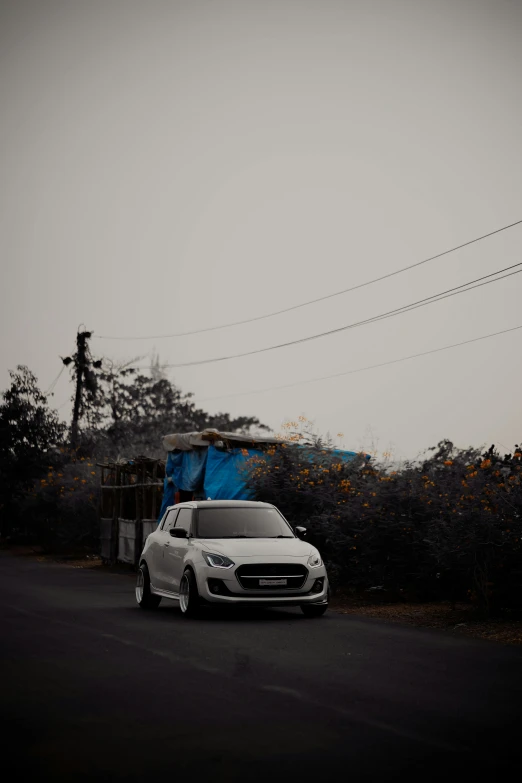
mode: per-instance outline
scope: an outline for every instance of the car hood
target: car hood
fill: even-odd
[[[271,556],[296,557],[305,557],[316,551],[310,544],[296,538],[290,539],[262,539],[250,538],[248,539],[201,539],[200,544],[205,551],[221,554],[231,557],[248,557]]]

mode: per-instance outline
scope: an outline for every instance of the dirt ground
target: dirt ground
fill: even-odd
[[[354,596],[340,593],[331,598],[330,609],[338,613],[367,617],[383,622],[396,623],[440,630],[493,641],[504,644],[522,645],[522,620],[505,617],[486,619],[478,616],[474,607],[470,604],[458,603],[454,606],[447,602],[413,603],[389,603],[369,595]],[[105,565],[98,555],[81,552],[65,554],[47,554],[37,547],[11,547],[11,554],[22,557],[29,557],[40,562],[55,562],[70,568],[99,569],[105,572],[118,573],[129,578],[134,578],[134,570],[126,564]]]
[[[498,642],[505,644],[522,644],[522,620],[506,617],[486,619],[478,615],[474,606],[464,603],[458,603],[454,606],[449,602],[409,603],[391,603],[375,602],[370,599],[356,599],[344,596],[335,596],[330,603],[331,609],[340,613],[367,617],[383,621],[435,629]]]

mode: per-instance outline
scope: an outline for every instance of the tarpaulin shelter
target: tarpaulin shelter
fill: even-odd
[[[165,437],[163,442],[168,454],[165,471],[163,499],[159,516],[160,520],[167,508],[175,503],[195,499],[230,500],[250,500],[253,496],[247,485],[248,472],[247,464],[254,456],[267,458],[267,447],[272,446],[278,447],[285,443],[285,440],[264,436],[240,435],[236,433],[220,432],[214,429],[207,429],[200,433],[172,434]],[[356,456],[356,452],[335,449],[330,452],[343,461],[351,460]],[[313,462],[315,451],[309,447],[307,457]],[[301,446],[306,453],[307,446]]]
[[[201,432],[167,435],[163,442],[168,455],[166,461],[144,457],[99,464],[101,471],[100,534],[101,557],[107,562],[121,561],[137,566],[144,541],[156,528],[159,520],[168,506],[192,499],[220,499],[231,500],[252,499],[252,494],[247,485],[249,460],[257,456],[269,461],[274,450],[289,442],[266,436],[248,436],[208,429]],[[303,458],[311,463],[323,458],[324,452],[303,443],[297,447],[302,450]],[[329,449],[328,454],[340,461],[348,461],[357,456],[355,452]]]

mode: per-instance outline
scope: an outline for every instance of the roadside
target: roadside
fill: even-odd
[[[450,632],[511,645],[522,645],[522,620],[505,617],[486,619],[477,615],[476,608],[469,604],[459,603],[453,605],[449,602],[416,603],[410,602],[388,603],[371,596],[362,595],[354,596],[340,592],[331,599],[330,607],[332,611],[341,614],[347,614],[374,619],[386,623],[395,623]],[[94,570],[106,573],[115,573],[134,580],[134,570],[123,562],[107,566],[96,553],[75,552],[63,553],[45,553],[40,546],[13,546],[8,549],[13,556],[26,558],[42,562],[52,562],[68,567]]]
[[[503,616],[498,618],[485,618],[479,615],[473,604],[457,603],[453,605],[448,601],[420,603],[407,602],[383,603],[370,598],[346,596],[341,594],[334,597],[330,605],[331,609],[342,614],[348,614],[367,617],[380,621],[433,629],[461,634],[469,637],[485,639],[505,644],[522,645],[522,619]]]

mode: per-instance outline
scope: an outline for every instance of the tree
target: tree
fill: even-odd
[[[119,365],[106,360],[97,376],[97,393],[90,398],[85,398],[85,419],[90,425],[83,433],[84,446],[91,453],[97,452],[107,457],[143,455],[163,457],[162,439],[167,433],[199,431],[209,427],[231,432],[250,433],[253,429],[268,430],[256,417],[232,417],[227,413],[210,414],[196,407],[190,393],[184,393],[167,378],[158,357],[153,357],[149,374],[131,366],[137,359]]]
[[[57,413],[49,408],[46,397],[39,389],[35,375],[25,366],[19,366],[15,372],[10,372],[11,385],[2,395],[2,402],[0,406],[0,502],[2,535],[8,534],[20,514],[19,502],[35,481],[45,474],[49,467],[59,463],[61,456],[59,447],[63,444],[66,428],[59,420]]]

